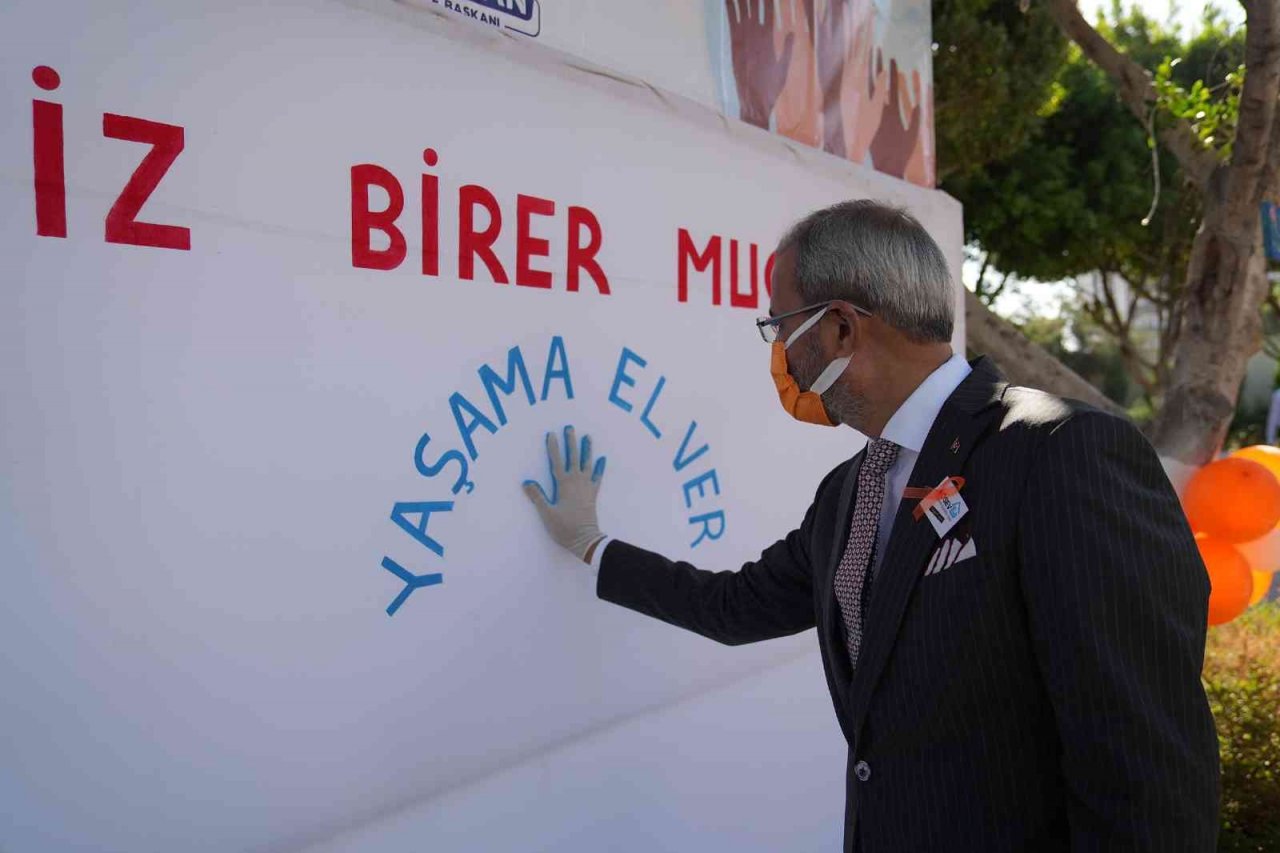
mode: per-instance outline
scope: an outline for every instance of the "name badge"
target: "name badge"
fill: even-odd
[[[952,484],[952,478],[948,477],[933,491],[930,497],[925,499],[924,513],[940,538],[946,535],[968,512],[968,508],[958,489]]]

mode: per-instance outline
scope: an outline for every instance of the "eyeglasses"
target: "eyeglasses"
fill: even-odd
[[[829,300],[824,302],[812,304],[789,312],[771,317],[762,317],[756,320],[756,325],[763,340],[767,343],[772,344],[778,339],[779,327],[782,321],[788,318],[820,309],[827,308],[839,300]],[[868,317],[873,317],[872,313],[858,306],[847,303],[856,312]]]

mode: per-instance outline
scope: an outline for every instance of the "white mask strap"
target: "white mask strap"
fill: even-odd
[[[806,331],[818,322],[825,313],[832,307],[828,304],[799,326],[786,341],[784,345],[784,349],[789,349],[792,344]]]
[[[809,390],[820,395],[830,388],[843,373],[852,359],[852,355],[836,359],[827,366],[812,384]]]

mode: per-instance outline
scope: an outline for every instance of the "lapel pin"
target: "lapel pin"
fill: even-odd
[[[960,445],[960,441],[958,436],[951,445],[950,449],[953,454],[959,453]]]

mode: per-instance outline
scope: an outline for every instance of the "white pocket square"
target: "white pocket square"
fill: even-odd
[[[964,542],[954,539],[945,540],[939,544],[925,571],[925,576],[934,575],[963,561],[977,556],[975,540],[971,537]]]

